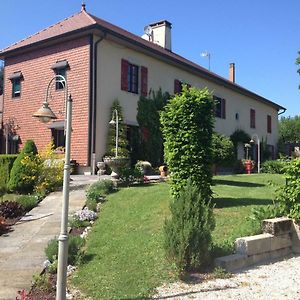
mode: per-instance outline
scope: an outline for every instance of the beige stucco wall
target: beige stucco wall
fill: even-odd
[[[124,117],[126,122],[130,124],[136,124],[137,103],[139,99],[140,95],[127,92],[121,90],[121,58],[125,59],[134,64],[148,68],[148,89],[157,90],[161,87],[163,92],[166,91],[173,95],[174,89],[174,79],[182,80],[196,87],[201,88],[207,87],[215,95],[226,99],[226,119],[222,119],[216,118],[215,128],[218,132],[229,136],[237,129],[242,129],[251,135],[257,133],[260,138],[267,138],[268,144],[276,145],[277,140],[278,124],[277,110],[265,104],[240,94],[217,84],[201,78],[193,74],[187,72],[167,63],[126,47],[122,45],[105,39],[98,46],[97,94],[96,146],[96,160],[100,160],[105,152],[106,136],[108,125],[110,118],[110,108],[114,99],[118,98],[123,108]],[[250,129],[250,107],[256,110],[256,129]],[[267,134],[267,115],[272,115],[272,134]],[[239,120],[234,119],[237,112],[239,115]]]

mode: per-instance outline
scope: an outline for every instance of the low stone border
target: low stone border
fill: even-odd
[[[300,254],[300,234],[299,225],[290,218],[282,217],[283,218],[268,219],[264,220],[262,225],[263,233],[258,235],[239,238],[235,240],[235,253],[231,255],[217,258],[215,261],[215,265],[223,268],[229,272],[235,271],[258,263],[266,262],[273,259],[277,259],[293,253]]]

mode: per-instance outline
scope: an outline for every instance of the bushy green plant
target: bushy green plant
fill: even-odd
[[[88,200],[95,200],[97,203],[100,202],[104,201],[106,195],[107,195],[114,192],[115,189],[113,181],[108,179],[104,180],[98,181],[94,183],[88,188],[86,192],[86,196]]]
[[[7,184],[9,180],[10,176],[10,174],[13,164],[17,157],[17,155],[13,154],[14,155],[11,154],[7,155],[0,155],[0,195],[5,193],[7,190]]]
[[[44,292],[45,292],[49,291],[52,287],[52,285],[50,281],[50,275],[48,274],[36,274],[34,275],[33,276],[33,286]],[[27,299],[26,297],[25,299]]]
[[[37,205],[38,201],[38,197],[34,195],[22,195],[16,199],[16,203],[17,202],[21,205],[22,205],[25,211],[29,211]]]
[[[203,197],[209,199],[211,193],[210,186],[212,179],[211,164],[212,166],[212,137],[214,122],[213,110],[214,108],[214,102],[211,95],[207,89],[200,90],[195,88],[187,88],[185,85],[181,94],[177,94],[169,101],[161,115],[162,130],[165,141],[164,143],[165,149],[165,158],[171,174],[171,189],[174,196],[178,195],[179,192],[186,184],[189,177],[195,185],[201,186]]]
[[[35,144],[32,140],[28,140],[25,144],[23,149],[14,162],[10,175],[10,179],[8,183],[8,188],[10,191],[22,193],[31,193],[33,190],[36,181],[38,177],[38,173],[40,164],[40,159],[37,153],[37,149]]]
[[[284,175],[286,179],[286,185],[278,189],[276,193],[276,199],[279,203],[285,213],[290,217],[296,219],[300,219],[300,158],[295,158],[285,167],[285,171]]]
[[[171,218],[166,220],[164,229],[165,231],[165,247],[168,256],[174,260],[180,271],[200,268],[210,263],[210,253],[212,245],[212,237],[211,233],[215,226],[215,222],[210,201],[203,201],[203,197],[208,195],[202,195],[203,191],[199,188],[192,184],[191,180],[188,180],[187,185],[180,192],[178,197],[174,199],[170,206],[171,214]]]
[[[96,212],[97,212],[97,206],[98,202],[94,199],[87,199],[86,202],[86,204],[85,204],[88,209],[93,211]]]
[[[234,149],[233,142],[227,137],[216,132],[214,132],[212,136],[212,143],[213,159],[213,163],[218,166],[229,166],[233,163],[234,159]]]
[[[81,236],[76,236],[70,235],[68,241],[68,264],[73,265],[79,264],[83,256],[83,247],[85,244],[85,240],[80,237]],[[45,254],[47,258],[50,262],[54,262],[57,259],[58,255],[58,241],[55,239],[51,239],[53,240],[50,240],[45,250]]]
[[[139,183],[143,181],[143,175],[140,169],[138,168],[131,168],[123,167],[125,168],[120,168],[119,173],[119,182],[127,186],[134,183],[134,182],[138,182]]]
[[[262,173],[268,173],[279,174],[283,174],[285,169],[285,168],[289,162],[288,160],[282,159],[278,159],[276,160],[269,160],[262,163],[261,170]]]
[[[237,151],[238,145],[239,143],[246,144],[244,143],[249,143],[250,139],[251,139],[250,135],[243,130],[241,129],[236,129],[230,137],[231,141],[233,142],[235,155],[237,159]]]
[[[81,220],[76,217],[72,216],[69,220],[69,226],[72,228],[81,228],[85,227],[90,226],[90,222],[87,220]]]

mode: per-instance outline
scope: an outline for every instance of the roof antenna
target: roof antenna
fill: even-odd
[[[81,11],[86,11],[86,6],[85,1],[82,1],[82,6]]]

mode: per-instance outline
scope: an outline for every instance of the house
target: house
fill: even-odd
[[[83,3],[81,11],[0,51],[0,59],[5,60],[4,79],[4,123],[13,118],[17,128],[16,135],[21,146],[28,139],[33,139],[41,150],[53,137],[57,146],[62,145],[64,141],[64,121],[58,121],[45,125],[32,118],[32,114],[40,107],[45,98],[47,86],[54,75],[59,74],[66,76],[68,84],[68,90],[73,99],[72,138],[71,156],[80,164],[81,171],[89,170],[93,160],[100,161],[105,152],[107,131],[110,118],[110,108],[114,99],[118,98],[123,108],[125,123],[129,126],[137,126],[136,116],[139,97],[148,95],[150,90],[161,89],[172,94],[179,92],[183,82],[199,88],[208,87],[213,93],[217,103],[215,130],[229,136],[237,129],[242,129],[250,135],[255,134],[266,139],[269,146],[275,154],[278,135],[278,114],[284,111],[283,107],[236,84],[234,63],[230,65],[230,78],[226,79],[219,76],[173,52],[171,48],[171,23],[165,20],[151,24],[145,28],[145,35],[140,37],[90,14]],[[64,91],[58,81],[51,93],[50,104],[54,112],[64,111]]]

